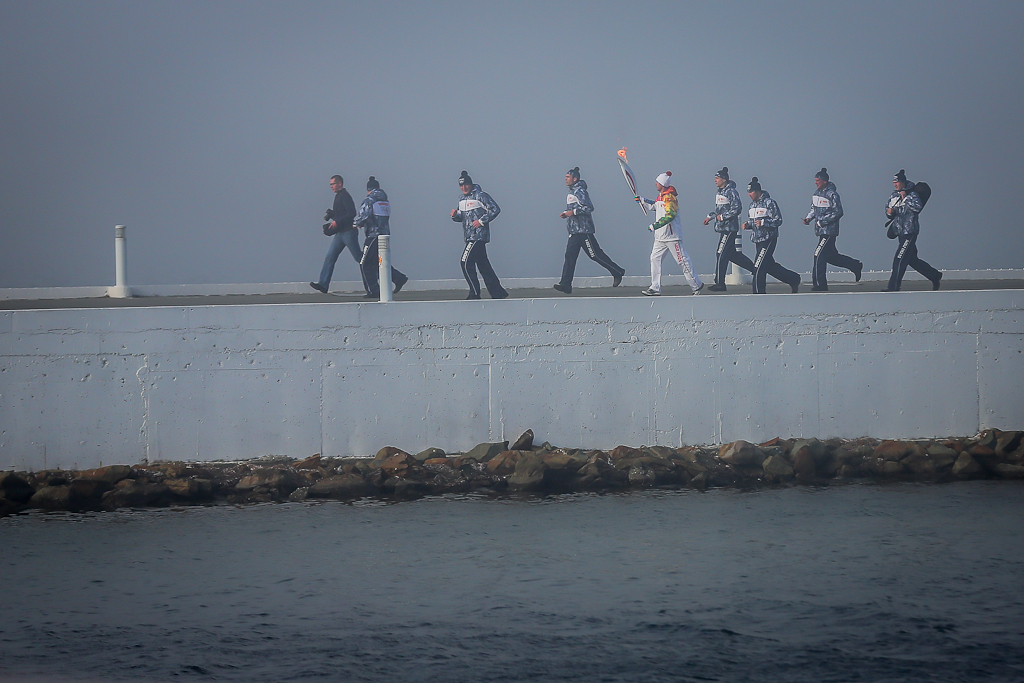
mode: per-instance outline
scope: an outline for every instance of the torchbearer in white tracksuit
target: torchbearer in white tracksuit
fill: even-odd
[[[662,260],[666,253],[670,254],[682,268],[687,281],[694,295],[699,294],[704,286],[694,269],[690,258],[680,244],[681,223],[678,210],[677,192],[671,184],[671,170],[656,177],[656,188],[659,194],[655,201],[642,197],[636,197],[637,203],[642,202],[655,209],[657,219],[647,228],[654,232],[654,244],[651,255],[651,285],[641,293],[648,296],[660,296],[661,289]]]

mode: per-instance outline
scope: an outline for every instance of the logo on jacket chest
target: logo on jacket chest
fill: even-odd
[[[485,208],[484,204],[480,201],[476,199],[464,199],[459,201],[459,211],[463,213]]]
[[[751,207],[748,212],[749,218],[754,219],[762,219],[768,217],[768,209],[765,207]]]
[[[730,203],[729,199],[726,195],[720,194],[716,194],[716,205],[721,206],[726,205]]]
[[[830,208],[831,204],[830,200],[826,197],[817,195],[813,195],[812,198],[812,205],[817,208]]]

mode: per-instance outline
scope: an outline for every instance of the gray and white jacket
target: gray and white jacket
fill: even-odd
[[[820,189],[816,189],[811,200],[811,208],[805,219],[814,221],[815,234],[820,237],[839,236],[839,222],[844,213],[839,195],[834,184],[830,181]]]
[[[707,215],[715,220],[715,231],[721,233],[727,233],[739,230],[739,216],[742,211],[741,200],[734,181],[730,180],[716,195],[716,208]],[[719,214],[722,218],[721,222],[716,218]]]
[[[595,208],[589,195],[586,182],[580,178],[568,190],[566,211],[572,210],[575,214],[566,218],[566,227],[569,234],[595,234],[595,227],[591,215]]]
[[[458,207],[451,219],[456,222],[462,222],[465,242],[489,242],[490,236],[490,222],[500,214],[500,208],[490,195],[482,190],[479,184],[474,184],[473,188],[469,194],[464,194],[460,196]],[[478,220],[482,224],[478,227],[473,227],[472,223]]]
[[[355,227],[363,227],[367,238],[390,234],[389,220],[390,216],[390,204],[386,193],[379,188],[370,191],[361,204],[353,223]]]
[[[767,191],[762,191],[761,196],[756,200],[752,200],[748,212],[747,226],[752,232],[752,241],[757,245],[778,236],[778,231],[783,222],[782,212],[775,200],[771,198]],[[759,227],[755,222],[759,220],[764,221]]]
[[[894,209],[893,224],[898,235],[911,236],[919,233],[919,214],[923,207],[919,195],[914,190],[915,185],[908,182],[905,190],[907,194],[905,198],[901,198],[899,191],[895,190],[891,193],[886,209]]]

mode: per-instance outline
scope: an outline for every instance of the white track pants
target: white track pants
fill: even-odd
[[[651,290],[661,292],[662,260],[667,251],[682,268],[687,281],[690,287],[696,291],[702,284],[699,277],[694,270],[690,258],[681,245],[680,240],[666,241],[655,240],[651,255]]]

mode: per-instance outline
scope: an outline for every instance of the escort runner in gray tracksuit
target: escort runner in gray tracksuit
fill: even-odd
[[[814,252],[814,262],[812,272],[812,291],[827,291],[826,269],[829,264],[850,270],[854,273],[855,281],[860,281],[863,265],[860,261],[839,253],[836,246],[836,242],[839,235],[839,222],[844,213],[839,195],[834,184],[829,179],[827,169],[823,167],[815,176],[816,189],[811,200],[811,209],[803,221],[805,225],[814,222],[815,232],[818,237],[818,243]]]
[[[917,256],[916,242],[919,232],[919,214],[923,207],[920,196],[914,191],[915,184],[907,180],[904,168],[893,177],[894,190],[891,194],[886,206],[886,215],[891,219],[899,240],[899,244],[893,262],[893,267],[888,286],[882,291],[899,291],[907,266],[912,267],[931,281],[933,290],[939,289],[942,273]]]
[[[475,184],[464,169],[461,174],[458,181],[463,194],[460,198],[458,207],[450,213],[453,221],[462,223],[466,245],[461,260],[462,271],[471,291],[466,299],[481,299],[481,291],[476,272],[478,268],[492,299],[503,299],[508,297],[508,293],[501,285],[487,257],[486,246],[490,239],[490,223],[500,214],[500,208],[490,195],[482,190],[480,185]]]
[[[620,284],[625,271],[611,260],[601,248],[595,236],[595,226],[591,215],[594,209],[585,181],[580,178],[579,166],[567,171],[565,179],[566,184],[569,188],[565,211],[559,215],[566,220],[566,227],[569,234],[560,281],[553,286],[556,290],[571,294],[575,269],[580,250],[584,249],[588,257],[609,271],[613,277],[613,288]]]
[[[367,181],[367,195],[361,204],[353,223],[355,227],[364,229],[365,237],[360,265],[366,297],[375,298],[380,297],[379,270],[379,256],[378,235],[390,235],[390,203],[387,196],[373,175]],[[396,294],[408,280],[408,276],[392,267],[391,278]]]
[[[716,204],[714,210],[708,213],[703,225],[708,225],[711,220],[715,220],[715,229],[720,235],[716,256],[716,264],[715,283],[707,288],[712,291],[726,291],[725,278],[726,270],[730,261],[753,273],[754,265],[748,257],[734,248],[739,228],[739,216],[742,211],[742,206],[735,182],[729,179],[728,167],[724,167],[715,174],[714,181],[719,190],[716,196]]]
[[[798,274],[785,268],[774,260],[773,255],[777,245],[779,230],[783,222],[782,212],[775,200],[771,198],[768,192],[763,190],[756,175],[748,185],[748,192],[751,202],[748,212],[748,220],[743,223],[743,228],[752,231],[756,252],[754,261],[753,282],[753,293],[763,295],[766,291],[766,277],[769,273],[775,278],[790,285],[792,292],[796,294],[801,279]]]

